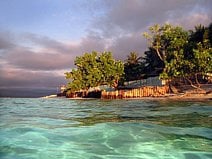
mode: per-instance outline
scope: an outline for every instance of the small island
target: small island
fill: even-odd
[[[114,99],[138,98],[161,99],[196,99],[198,98],[212,100],[212,23],[207,27],[200,25],[195,27],[195,29],[188,31],[179,26],[174,26],[169,24],[159,25],[157,24],[149,28],[149,32],[143,34],[149,44],[149,48],[144,52],[143,56],[139,56],[137,52],[131,52],[124,61],[114,59],[111,52],[105,52],[99,53],[94,51],[90,53],[86,53],[82,56],[76,57],[74,63],[76,67],[69,72],[64,73],[68,83],[66,86],[58,96],[65,96],[69,98],[91,98]]]

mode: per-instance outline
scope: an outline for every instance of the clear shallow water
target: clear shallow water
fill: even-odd
[[[212,102],[191,102],[157,101],[127,100],[80,100],[58,99],[48,99],[30,98],[26,99],[20,98],[0,98],[0,158],[5,159],[49,159],[66,159],[142,159],[207,159],[212,158]]]

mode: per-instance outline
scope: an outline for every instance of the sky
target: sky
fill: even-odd
[[[0,0],[0,88],[54,88],[66,83],[64,72],[70,71],[74,66],[74,60],[76,56],[80,56],[87,52],[98,51],[96,52],[111,51],[116,59],[122,60],[126,59],[130,52],[135,51],[141,56],[148,47],[145,39],[141,33],[148,31],[148,28],[156,23],[160,24],[169,23],[173,25],[179,25],[186,29],[192,29],[197,25],[201,24],[207,27],[212,21],[212,0]]]

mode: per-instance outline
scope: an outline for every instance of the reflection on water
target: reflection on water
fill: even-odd
[[[157,101],[127,100],[80,100],[58,99],[36,99],[0,98],[0,158],[18,158],[22,159],[29,158],[41,158],[46,159],[51,158],[101,159],[130,158],[134,159],[169,158],[206,159],[212,158],[212,102],[191,102]]]

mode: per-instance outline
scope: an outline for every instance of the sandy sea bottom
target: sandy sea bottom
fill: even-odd
[[[0,158],[5,159],[34,159],[38,158],[43,159],[70,159],[126,159],[196,159],[207,159],[212,158],[212,102],[208,101],[194,102],[172,101],[130,100],[72,100],[66,99],[12,98],[0,98]]]

